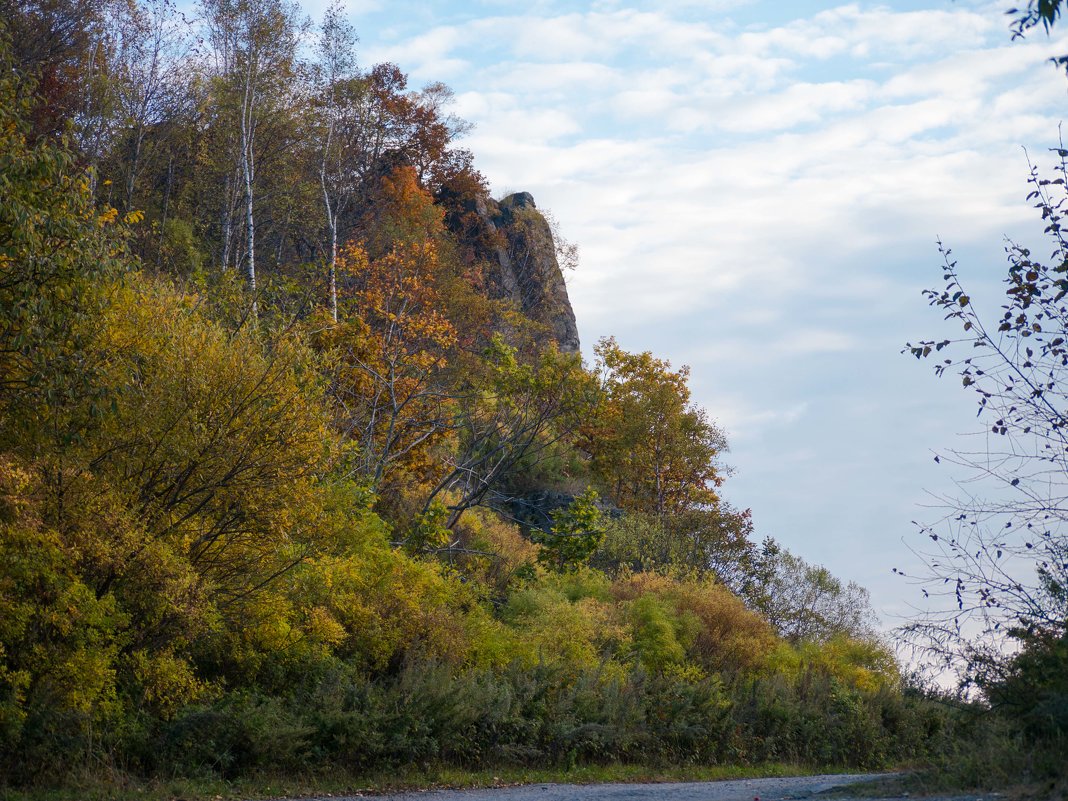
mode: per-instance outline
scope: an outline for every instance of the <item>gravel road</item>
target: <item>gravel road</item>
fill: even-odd
[[[817,793],[855,783],[884,778],[885,774],[829,775],[789,778],[773,778],[712,782],[633,784],[572,785],[564,784],[539,784],[508,788],[469,790],[444,790],[400,793],[376,797],[390,801],[755,801],[786,801],[790,799],[804,799]],[[344,798],[334,797],[320,801],[354,801],[361,797],[351,796]]]

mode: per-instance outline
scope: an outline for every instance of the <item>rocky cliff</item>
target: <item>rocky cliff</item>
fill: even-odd
[[[581,349],[576,320],[568,295],[551,229],[545,217],[537,210],[533,197],[528,192],[519,192],[506,197],[499,202],[487,197],[479,205],[478,212],[488,226],[498,233],[493,253],[485,254],[492,265],[489,277],[489,288],[495,297],[511,300],[529,318],[544,325],[562,352],[576,353]]]

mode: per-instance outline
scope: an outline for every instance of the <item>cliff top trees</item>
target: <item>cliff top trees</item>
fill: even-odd
[[[321,333],[320,341],[331,349],[332,389],[341,429],[359,445],[362,468],[376,489],[394,468],[421,471],[427,448],[450,428],[447,402],[451,393],[445,373],[457,335],[454,325],[443,312],[447,266],[440,260],[441,212],[434,207],[428,194],[417,185],[413,169],[404,168],[383,179],[373,241],[344,249],[339,257],[341,326]]]

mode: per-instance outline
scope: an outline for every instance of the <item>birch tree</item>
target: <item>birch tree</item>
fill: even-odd
[[[321,29],[317,70],[321,140],[321,154],[319,176],[329,235],[328,266],[328,288],[331,314],[334,322],[338,321],[336,270],[338,253],[338,229],[339,217],[351,199],[353,190],[351,165],[349,159],[352,142],[352,129],[341,130],[346,98],[351,96],[351,92],[345,93],[345,85],[351,86],[356,77],[355,45],[357,38],[353,29],[341,16],[341,4],[334,2],[326,11]]]
[[[297,47],[303,28],[297,7],[278,0],[202,0],[201,5],[215,62],[215,74],[219,97],[229,113],[223,116],[236,128],[236,174],[241,186],[243,198],[245,253],[244,266],[248,287],[252,295],[252,315],[256,316],[256,209],[257,163],[261,147],[257,136],[265,121],[291,99],[298,69]]]
[[[122,208],[127,211],[133,208],[138,180],[143,169],[146,146],[154,129],[170,118],[188,94],[185,90],[188,84],[182,73],[190,67],[192,52],[192,28],[190,23],[177,9],[171,0],[146,0],[140,3],[119,6],[113,26],[115,43],[114,72],[117,83],[116,100],[118,122],[122,132],[118,139],[116,180],[121,180]]]

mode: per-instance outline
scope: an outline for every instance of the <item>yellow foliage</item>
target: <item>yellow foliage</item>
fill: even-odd
[[[330,646],[336,646],[343,642],[348,635],[341,623],[337,621],[328,608],[318,606],[311,609],[308,613],[308,618],[306,623],[308,635],[315,641]]]
[[[807,641],[794,646],[782,641],[771,654],[765,666],[765,673],[785,675],[794,678],[809,670],[832,676],[844,685],[865,692],[874,692],[883,688],[893,688],[900,685],[900,669],[892,653],[884,644],[871,640],[863,640],[841,635],[822,643]]]
[[[694,658],[711,670],[754,670],[761,666],[775,647],[777,638],[771,626],[756,613],[746,608],[743,602],[725,587],[708,580],[679,582],[668,594],[679,613],[691,614],[698,623],[691,651]]]
[[[117,709],[115,660],[119,650],[122,629],[130,623],[111,594],[97,594],[79,578],[62,534],[43,525],[40,512],[41,485],[34,470],[7,458],[0,477],[0,508],[6,512],[0,526],[0,681],[0,735],[13,736],[32,710],[53,716],[74,715],[67,725],[108,719]],[[17,504],[8,494],[13,488],[21,493]]]
[[[304,566],[295,574],[291,583],[294,602],[316,611],[304,625],[326,627],[335,651],[340,656],[352,659],[372,670],[381,670],[405,654],[421,655],[459,665],[468,660],[470,635],[465,618],[476,606],[470,591],[456,580],[443,575],[438,565],[418,561],[389,547],[382,532],[369,532],[366,539],[345,556],[321,559]]]
[[[315,550],[322,505],[316,483],[329,455],[325,410],[303,364],[307,356],[297,342],[281,341],[269,353],[250,336],[229,334],[194,311],[193,300],[158,286],[143,287],[130,280],[116,290],[97,344],[114,392],[111,414],[103,421],[98,441],[86,446],[86,455],[123,495],[151,541],[171,549],[194,570],[205,593],[226,618],[239,625],[261,588],[305,559]]]
[[[483,668],[501,669],[519,660],[529,662],[530,652],[522,641],[521,634],[498,620],[480,606],[475,606],[468,611],[464,618],[465,631],[470,647],[467,664],[474,667]]]
[[[830,673],[843,682],[860,690],[873,692],[884,687],[898,686],[900,679],[900,672],[896,660],[886,645],[874,640],[868,640],[839,635],[823,643],[802,645],[802,652],[811,664]]]
[[[719,463],[719,456],[727,450],[726,436],[708,417],[704,410],[690,402],[689,367],[673,371],[669,362],[654,358],[650,352],[631,354],[624,351],[610,338],[601,340],[595,349],[598,357],[597,373],[603,389],[601,401],[596,410],[583,423],[582,446],[591,455],[590,466],[614,502],[625,508],[659,514],[680,512],[695,506],[718,503],[716,490],[727,472]]]
[[[113,649],[101,648],[96,642],[72,650],[61,660],[53,663],[39,676],[36,691],[44,696],[54,709],[81,713],[86,716],[114,714],[116,704],[114,654]],[[48,653],[43,648],[38,650],[42,661],[48,658]]]
[[[664,674],[669,677],[687,683],[695,684],[708,678],[709,675],[701,666],[690,663],[683,664],[674,664],[667,666],[664,670]]]
[[[620,626],[613,606],[587,596],[575,604],[562,593],[547,586],[531,586],[513,594],[505,611],[505,618],[517,631],[524,651],[519,656],[527,666],[541,662],[564,665],[576,669],[593,667],[602,661],[602,655],[620,649],[627,636]]]
[[[101,227],[114,223],[117,218],[118,210],[113,207],[107,207],[101,213],[96,216],[97,224]]]
[[[464,562],[464,569],[481,583],[499,594],[503,593],[519,568],[536,564],[538,547],[520,534],[518,527],[514,524],[503,520],[493,512],[479,507],[468,511],[454,527],[454,533],[462,545],[473,550],[486,552],[492,555],[487,557],[469,557]]]
[[[192,665],[186,660],[168,652],[152,653],[145,650],[137,650],[126,657],[126,667],[132,675],[134,692],[139,691],[138,706],[165,719],[171,719],[183,706],[214,697],[218,690],[196,676]]]
[[[29,495],[32,480],[31,473],[9,456],[0,453],[0,523],[9,522],[21,519],[26,523],[31,523],[25,517],[32,507]]]

